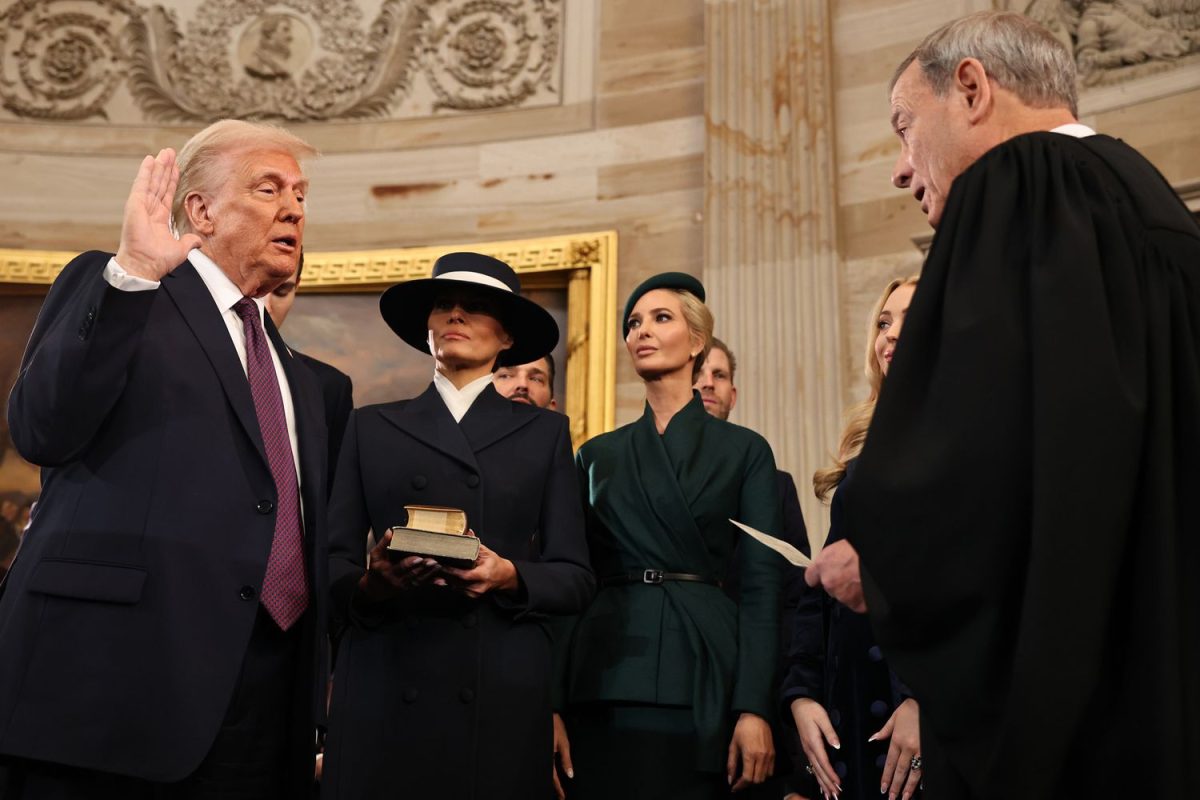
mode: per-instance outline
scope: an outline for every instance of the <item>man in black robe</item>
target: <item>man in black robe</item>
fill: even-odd
[[[867,609],[888,659],[920,701],[927,798],[1186,797],[1200,784],[1200,509],[1193,499],[1200,484],[1200,228],[1160,174],[1133,148],[1076,123],[1074,62],[1049,33],[1019,15],[985,12],[950,23],[929,36],[898,69],[891,91],[892,123],[902,142],[893,182],[911,190],[937,232],[845,504],[850,542],[826,548],[806,577],[848,604]]]

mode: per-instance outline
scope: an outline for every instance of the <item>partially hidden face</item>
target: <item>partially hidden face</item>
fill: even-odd
[[[305,222],[305,199],[308,183],[298,163],[288,152],[247,149],[225,155],[229,174],[214,193],[203,197],[203,208],[188,208],[193,217],[193,227],[207,240],[203,248],[247,294],[263,295],[297,271],[301,252]],[[198,225],[195,213],[202,215]]]
[[[894,86],[891,95],[891,119],[893,128],[900,140],[901,150],[893,170],[892,181],[896,188],[909,188],[932,227],[938,227],[952,183],[976,158],[971,142],[963,95],[952,86],[943,98],[935,95],[922,73],[920,65],[914,61],[902,74]]]
[[[690,361],[704,346],[691,331],[682,312],[681,302],[678,295],[666,289],[656,289],[645,293],[636,303],[627,321],[626,346],[632,358],[635,370],[644,379],[660,376],[685,368],[690,369]]]
[[[917,285],[911,283],[899,286],[890,294],[884,305],[876,322],[877,333],[875,343],[875,354],[882,374],[886,376],[890,366],[909,306]]]
[[[706,410],[711,414],[721,419],[727,419],[736,402],[736,388],[733,384],[731,366],[728,356],[724,350],[713,345],[706,356],[700,372],[693,388],[699,391]]]
[[[517,402],[521,402],[543,408],[553,408],[555,402],[552,396],[551,379],[548,364],[544,358],[527,364],[502,367],[495,372],[493,380],[497,390],[501,395]]]
[[[430,351],[438,362],[454,368],[467,368],[491,365],[502,351],[512,346],[512,341],[499,320],[500,313],[494,301],[484,293],[465,289],[461,291],[447,291],[436,298],[428,318],[428,331]]]
[[[295,272],[274,288],[266,297],[266,309],[277,329],[282,326],[295,301],[298,284]]]

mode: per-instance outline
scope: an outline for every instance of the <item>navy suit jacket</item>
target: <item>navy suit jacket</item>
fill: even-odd
[[[90,251],[72,260],[51,288],[30,339],[7,412],[14,442],[23,457],[43,467],[43,488],[36,515],[0,597],[0,753],[167,782],[192,773],[208,752],[231,699],[258,610],[258,598],[274,533],[276,496],[246,375],[211,295],[189,261],[178,266],[155,291],[123,292],[110,287],[101,274],[110,254]],[[323,406],[315,378],[286,348],[268,317],[264,322],[287,376],[295,408],[307,563],[311,588],[327,585],[325,438]],[[302,630],[293,759],[298,766],[312,745],[311,719],[323,690],[316,685],[318,632],[324,631],[324,592],[314,590]]]

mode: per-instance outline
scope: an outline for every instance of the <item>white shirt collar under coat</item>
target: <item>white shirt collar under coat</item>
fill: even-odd
[[[1084,138],[1096,135],[1096,131],[1087,126],[1077,122],[1073,122],[1059,126],[1050,130],[1050,132],[1071,136],[1078,138]]]
[[[208,289],[214,300],[222,312],[229,310],[244,297],[241,291],[213,260],[198,249],[194,249],[189,252],[187,257]],[[258,307],[261,324],[265,306],[265,297],[252,298]]]
[[[456,387],[450,379],[435,369],[433,383],[456,422],[460,422],[477,398],[486,388],[492,384],[492,375],[489,373],[465,385],[461,390]]]

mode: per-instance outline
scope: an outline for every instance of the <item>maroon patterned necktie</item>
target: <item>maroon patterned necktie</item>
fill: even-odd
[[[282,630],[288,630],[305,611],[309,603],[308,585],[304,562],[298,483],[280,388],[257,306],[251,298],[243,298],[232,307],[242,319],[245,331],[247,358],[247,374],[269,465],[277,491],[275,531],[261,593],[261,603]]]

